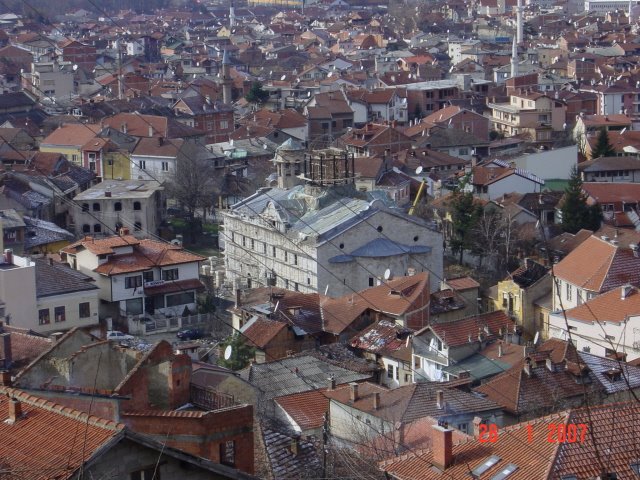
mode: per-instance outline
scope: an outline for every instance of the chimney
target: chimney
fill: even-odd
[[[524,367],[524,371],[527,376],[530,377],[532,376],[532,372],[530,360],[529,362],[528,358],[525,362]]]
[[[11,333],[1,333],[0,335],[1,341],[3,348],[4,366],[0,365],[4,369],[8,370],[11,368],[12,362]]]
[[[453,440],[452,438],[453,430],[449,428],[447,422],[442,425],[433,425],[432,427],[434,431],[432,440],[433,462],[435,466],[441,470],[444,470],[452,464],[453,458]]]
[[[439,409],[443,409],[444,407],[444,391],[442,390],[437,390],[436,393],[436,400],[437,408]]]
[[[374,392],[373,397],[373,408],[374,410],[378,410],[380,406],[380,392]]]
[[[126,122],[121,125],[121,129],[122,133],[128,134],[127,133],[127,126]]]
[[[21,402],[15,398],[11,398],[9,402],[9,417],[6,422],[9,424],[13,424],[23,417],[21,406]]]
[[[621,286],[621,300],[624,300],[631,294],[632,290],[632,286],[628,284]]]
[[[499,343],[498,346],[498,356],[499,358],[503,356],[503,350],[502,343]]]
[[[555,366],[549,357],[546,360],[546,365],[547,369],[551,372],[555,372]]]
[[[153,137],[154,129],[153,131],[153,126],[150,124],[149,123],[148,130],[148,135],[149,137]]]
[[[54,265],[54,261],[52,257],[47,257],[47,262],[49,266],[53,266]]]
[[[474,438],[479,438],[480,436],[480,425],[482,424],[482,420],[481,417],[476,416],[473,420],[473,434]]]
[[[300,436],[298,435],[293,435],[291,438],[290,450],[294,457],[298,455],[300,448]]]
[[[129,235],[130,232],[128,228],[124,227],[121,227],[119,232],[120,234],[120,236],[124,236]]]
[[[12,385],[11,374],[8,370],[1,370],[0,373],[0,386],[10,387]]]
[[[629,246],[633,252],[634,257],[636,257],[636,259],[639,255],[639,252],[640,248],[638,244],[630,244]],[[0,232],[1,234],[1,230],[0,228]]]
[[[336,386],[336,382],[334,377],[333,376],[328,379],[329,381],[329,385],[328,390],[335,390]]]
[[[350,389],[350,398],[351,402],[355,402],[359,399],[358,394],[358,383],[354,382],[350,382],[352,383],[349,383]]]
[[[55,332],[49,335],[49,336],[53,341],[57,343],[62,337],[65,334],[62,332]]]

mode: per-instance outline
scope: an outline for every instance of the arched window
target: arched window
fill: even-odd
[[[82,228],[82,232],[85,233],[90,233],[91,229],[90,225],[88,224],[83,224]]]
[[[138,211],[141,210],[141,203],[139,201],[135,201],[133,204],[133,209]]]
[[[115,202],[114,206],[114,210],[117,211],[122,211],[122,203],[120,202]]]
[[[141,222],[137,221],[134,225],[134,230],[136,231],[140,231],[142,228]]]

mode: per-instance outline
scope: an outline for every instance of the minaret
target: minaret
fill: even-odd
[[[517,30],[517,45],[521,45],[523,41],[523,11],[522,0],[517,0],[516,14]]]
[[[512,46],[511,69],[511,78],[517,77],[518,75],[518,50],[516,38],[514,37]]]
[[[232,101],[232,79],[230,74],[231,62],[228,53],[227,49],[225,49],[223,54],[222,65],[222,83],[223,103],[227,105],[231,105]]]
[[[236,21],[235,15],[233,1],[230,5],[229,12],[229,24],[230,28],[236,27],[235,26],[235,19]]]

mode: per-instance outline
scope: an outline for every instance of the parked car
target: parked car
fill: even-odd
[[[201,329],[197,328],[186,328],[188,329],[183,329],[179,331],[176,335],[178,339],[183,340],[191,340],[198,339],[202,338],[206,336],[205,332]]]
[[[110,331],[107,331],[107,335],[106,336],[107,340],[117,341],[121,341],[132,340],[135,338],[132,335],[126,334],[120,331],[114,330]]]

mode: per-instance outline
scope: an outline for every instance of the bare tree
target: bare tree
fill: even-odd
[[[199,208],[204,210],[213,208],[216,196],[220,189],[222,176],[217,174],[212,154],[202,145],[192,142],[185,142],[180,150],[177,162],[177,168],[174,176],[166,185],[166,190],[169,197],[177,201],[186,211],[192,243],[195,236],[196,213]]]

